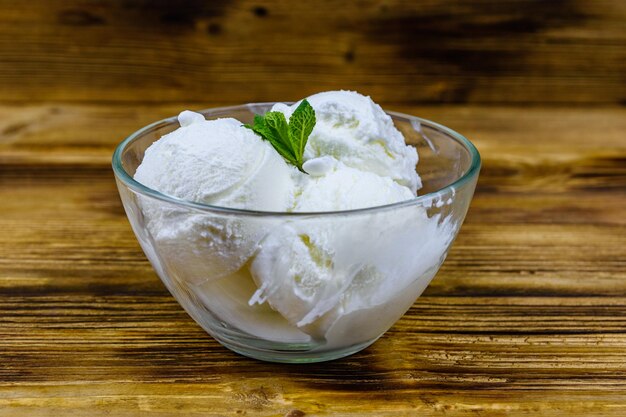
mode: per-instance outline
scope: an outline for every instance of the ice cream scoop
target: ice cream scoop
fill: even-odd
[[[384,177],[368,171],[364,171],[350,167],[332,157],[325,157],[309,160],[305,165],[315,162],[319,159],[325,159],[324,163],[328,165],[322,175],[312,175],[299,185],[299,194],[293,211],[300,212],[316,212],[350,210],[374,206],[380,206],[410,199],[415,196],[410,189],[395,182],[388,177]]]
[[[378,324],[393,323],[409,308],[411,302],[421,294],[445,256],[445,252],[453,237],[453,226],[446,221],[440,222],[440,216],[429,217],[423,207],[408,206],[397,210],[325,218],[322,222],[318,218],[283,224],[274,228],[259,244],[259,248],[250,266],[250,270],[258,289],[249,301],[251,306],[267,303],[297,328],[328,345],[339,345],[367,340],[381,332]],[[420,283],[414,283],[420,277]]]
[[[293,206],[295,185],[292,174],[295,169],[287,164],[266,141],[261,140],[251,131],[242,127],[242,123],[231,118],[206,121],[201,114],[185,111],[178,117],[181,127],[164,136],[146,149],[142,164],[137,168],[134,178],[146,186],[180,199],[225,207],[254,208],[258,210],[284,212]],[[198,284],[211,279],[218,279],[239,270],[256,249],[256,244],[266,231],[266,227],[261,227],[252,219],[238,219],[216,216],[211,218],[179,211],[175,206],[164,205],[142,197],[142,209],[154,242],[167,256],[166,263],[182,280]]]
[[[224,207],[241,208],[252,208],[262,211],[284,211],[292,205],[294,186],[291,175],[293,168],[286,163],[268,142],[262,140],[251,131],[242,127],[242,122],[232,118],[226,118],[206,121],[201,114],[185,111],[179,115],[181,127],[164,136],[146,149],[144,158],[133,178],[147,186],[184,200],[193,201]]]
[[[414,193],[421,187],[421,182],[416,170],[418,159],[417,151],[414,147],[406,145],[403,135],[394,125],[392,119],[371,98],[352,91],[331,91],[319,93],[306,98],[315,111],[317,122],[309,138],[305,151],[305,160],[326,156],[331,156],[348,166],[389,178],[401,185],[405,186]],[[301,102],[289,106],[281,103],[275,104],[272,110],[283,112],[287,119]]]

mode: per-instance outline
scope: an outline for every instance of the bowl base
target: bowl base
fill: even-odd
[[[225,347],[234,352],[250,358],[268,362],[281,363],[291,363],[295,364],[306,363],[313,363],[330,361],[349,356],[362,350],[368,347],[375,342],[377,338],[343,348],[325,351],[316,349],[310,350],[273,350],[255,347],[248,344],[244,345],[236,341],[222,338],[212,335],[214,339]]]

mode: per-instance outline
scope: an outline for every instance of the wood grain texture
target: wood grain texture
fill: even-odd
[[[418,2],[397,0],[351,2],[328,0],[311,2],[238,0],[173,2],[165,0],[51,1],[0,0],[0,101],[23,102],[61,101],[72,102],[240,102],[293,100],[321,90],[354,89],[373,96],[380,103],[579,103],[626,104],[626,2],[615,0],[513,0],[497,1],[431,0]]]
[[[626,110],[619,108],[501,108],[472,106],[392,107],[444,123],[472,138],[482,153],[484,166],[469,216],[441,272],[405,317],[371,348],[348,358],[318,365],[274,365],[243,358],[218,345],[185,314],[156,277],[134,238],[120,204],[110,168],[111,151],[123,137],[150,121],[180,112],[179,105],[77,105],[44,103],[0,106],[0,416],[90,415],[211,416],[410,416],[621,416],[626,414],[626,230]]]

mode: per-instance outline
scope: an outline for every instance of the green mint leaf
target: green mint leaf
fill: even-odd
[[[263,116],[259,115],[255,115],[253,125],[245,124],[243,126],[252,130],[264,139],[270,142],[277,152],[287,161],[297,167],[300,171],[305,172],[302,167],[304,150],[309,136],[313,129],[316,122],[314,110],[307,100],[303,100],[291,116],[288,123],[283,113],[279,112],[268,112]]]
[[[262,126],[264,131],[267,132],[267,139],[282,156],[288,161],[293,164],[297,161],[296,157],[290,144],[287,121],[283,113],[277,112],[268,112],[263,118]]]
[[[277,152],[285,159],[290,163],[297,166],[297,161],[291,149],[288,145],[285,145],[279,141],[273,139],[272,137],[269,141]]]
[[[279,112],[269,112],[265,114],[264,119],[265,124],[271,131],[275,139],[287,146],[290,145],[288,124],[286,119],[283,113]]]
[[[259,115],[255,115],[254,120],[254,125],[246,124],[242,125],[247,128],[252,130],[266,140],[272,136],[271,132],[267,128],[265,124],[265,119]]]
[[[316,119],[315,112],[313,108],[305,98],[292,114],[289,120],[289,135],[295,151],[296,158],[298,162],[298,167],[301,168],[303,161],[303,155],[308,138],[312,131],[316,123]]]
[[[275,141],[274,136],[274,132],[266,124],[264,116],[259,115],[255,115],[253,125],[247,124],[242,125],[247,128],[252,130],[264,139],[270,142],[282,156],[288,159],[293,159],[290,154],[289,149],[279,141]]]

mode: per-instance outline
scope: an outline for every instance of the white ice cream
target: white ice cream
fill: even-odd
[[[161,192],[181,199],[224,207],[243,208],[252,208],[263,211],[284,211],[292,205],[294,186],[291,173],[295,169],[286,163],[267,141],[262,140],[250,130],[242,127],[242,123],[235,119],[229,118],[207,121],[201,114],[185,111],[179,117],[181,127],[161,138],[147,149],[143,160],[135,174],[135,179],[145,185]]]
[[[335,346],[362,342],[381,334],[381,327],[373,326],[367,330],[349,324],[353,322],[377,321],[391,324],[405,312],[428,284],[443,260],[452,235],[452,227],[448,222],[438,223],[439,217],[429,218],[424,208],[411,206],[373,213],[352,214],[348,216],[335,215],[323,221],[314,218],[309,221],[287,222],[273,229],[259,245],[259,249],[249,268],[259,289],[250,300],[251,305],[268,303],[291,323],[316,339],[325,339],[327,343]],[[361,311],[368,319],[352,313]]]
[[[281,158],[268,142],[262,140],[250,130],[241,127],[241,122],[234,119],[222,119],[206,121],[202,115],[191,112],[184,112],[179,116],[181,127],[158,140],[145,151],[145,156],[134,177],[139,182],[162,193],[182,199],[224,207],[245,208],[282,212],[292,207],[295,189],[292,171],[298,171]],[[238,271],[253,253],[265,230],[252,220],[247,221],[226,215],[209,216],[168,205],[143,197],[142,206],[146,222],[156,246],[160,248],[171,273],[186,281],[198,284],[211,279],[217,279]]]
[[[373,173],[349,167],[331,157],[313,159],[304,164],[304,169],[309,168],[312,163],[320,159],[324,159],[323,163],[329,165],[324,170],[324,175],[312,175],[301,185],[298,197],[293,211],[304,212],[316,212],[350,210],[367,207],[380,206],[410,199],[416,196],[409,189],[396,183],[388,177],[383,177]]]
[[[436,271],[452,238],[451,228],[436,217],[428,217],[424,208],[411,205],[402,208],[304,218],[262,218],[185,210],[143,197],[141,204],[149,234],[163,257],[167,274],[179,282],[191,285],[206,307],[225,324],[261,338],[280,342],[305,343],[312,341],[325,348],[346,346],[370,340],[383,332],[404,313],[421,293]],[[158,140],[148,149],[134,179],[149,187],[178,198],[217,206],[276,212],[321,212],[351,210],[400,202],[413,198],[421,183],[415,169],[418,157],[415,148],[408,146],[390,118],[369,98],[353,92],[340,91],[316,94],[307,99],[316,111],[317,122],[305,149],[304,174],[285,162],[272,146],[234,119],[205,120],[201,114],[185,111],[179,115],[180,128]],[[295,107],[278,104],[272,110],[284,112],[288,118]]]
[[[415,148],[406,145],[403,135],[394,125],[390,116],[386,114],[380,106],[373,102],[371,98],[352,91],[330,91],[320,93],[307,97],[307,100],[315,110],[317,122],[305,148],[305,160],[327,155],[334,157],[348,166],[389,178],[398,183],[407,187],[414,193],[421,187],[421,182],[415,168],[418,161],[418,156]],[[271,110],[283,112],[288,118],[301,102],[289,106],[278,102]]]

